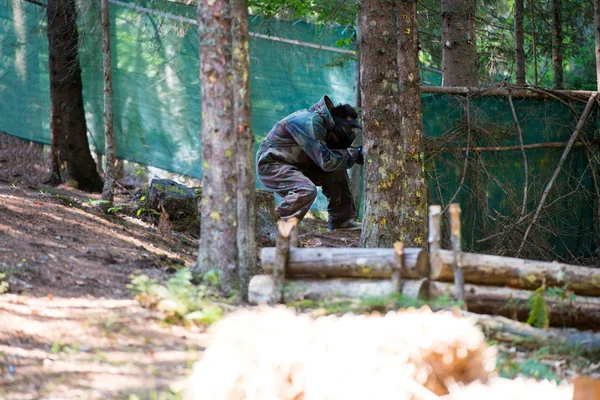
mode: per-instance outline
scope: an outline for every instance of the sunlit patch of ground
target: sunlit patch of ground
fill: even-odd
[[[161,325],[153,311],[143,309],[132,300],[114,300],[87,298],[34,297],[10,294],[0,295],[0,319],[2,326],[0,330],[0,398],[13,399],[42,399],[46,398],[83,399],[128,398],[129,394],[135,393],[144,398],[169,391],[169,385],[186,376],[192,364],[200,358],[201,352],[208,343],[208,336],[199,329],[185,329],[181,327]]]

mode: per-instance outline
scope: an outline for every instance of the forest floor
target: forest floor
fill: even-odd
[[[197,251],[197,241],[183,235],[161,235],[152,224],[128,215],[103,215],[92,205],[99,197],[64,186],[57,188],[43,186],[31,187],[0,182],[0,270],[5,276],[1,281],[8,283],[8,292],[0,296],[0,399],[105,399],[168,398],[169,385],[185,377],[208,343],[208,335],[202,326],[184,327],[161,322],[161,312],[141,307],[127,287],[131,275],[143,274],[162,282],[173,276],[176,266],[189,266],[194,262]],[[301,228],[299,240],[302,246],[357,246],[359,232],[331,235],[323,234],[325,222],[308,219]],[[131,201],[125,192],[116,198],[116,205]]]
[[[0,145],[0,275],[0,291],[8,289],[0,298],[0,399],[178,399],[169,386],[187,377],[194,362],[200,359],[211,338],[204,325],[183,326],[164,322],[164,314],[152,308],[143,307],[128,287],[132,275],[144,274],[160,283],[172,278],[180,267],[193,265],[197,251],[197,240],[181,234],[161,234],[153,224],[130,213],[101,214],[92,203],[100,197],[68,187],[47,187],[38,183],[48,169],[39,165],[39,153],[31,147],[18,157],[3,154]],[[565,379],[577,374],[600,374],[600,362],[581,357],[576,351],[559,352],[546,348],[524,351],[508,343],[499,344],[498,370],[502,376],[531,376],[539,378]],[[326,233],[324,221],[312,217],[302,222],[299,233],[300,246],[321,247],[358,247],[359,232]],[[121,189],[115,202],[125,208],[133,199],[131,192]],[[246,305],[224,307],[226,313]],[[8,165],[10,160],[18,160],[21,165]]]

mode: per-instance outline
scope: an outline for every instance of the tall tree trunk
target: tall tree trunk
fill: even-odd
[[[228,295],[237,285],[237,225],[236,134],[234,128],[233,82],[231,66],[232,60],[232,10],[228,0],[199,0],[197,14],[198,22],[202,125],[201,135],[203,155],[201,212],[202,218],[200,243],[197,263],[193,270],[197,274],[203,273],[211,269],[221,270],[221,290]]]
[[[514,7],[514,24],[515,46],[516,70],[516,81],[517,85],[526,85],[525,63],[524,40],[524,0],[515,0]]]
[[[115,152],[114,137],[113,114],[112,66],[110,33],[109,5],[108,0],[101,0],[102,40],[103,64],[104,86],[104,126],[106,167],[104,173],[104,185],[102,193],[102,199],[109,202],[101,207],[106,211],[112,205],[114,196],[115,174]]]
[[[552,28],[553,32],[552,37],[552,59],[553,81],[553,89],[558,90],[563,89],[563,45],[562,22],[562,0],[552,0]]]
[[[361,243],[362,247],[392,247],[394,242],[402,238],[402,216],[401,203],[404,180],[404,156],[402,146],[401,128],[397,121],[400,108],[397,56],[395,6],[392,10],[387,0],[362,0],[359,13],[361,35],[360,40],[361,58],[360,73],[363,137],[365,152],[364,180],[365,184],[364,213]]]
[[[363,186],[363,175],[364,169],[362,165],[355,164],[349,171],[349,175],[351,190],[353,201],[357,211],[357,217],[361,217],[361,202]],[[356,52],[355,67],[355,87],[356,93],[355,104],[356,108],[361,109],[360,71],[360,51],[359,47],[360,33],[359,20],[357,15],[356,24],[356,44],[355,48]],[[362,146],[363,142],[362,133],[357,135],[353,143],[354,147]]]
[[[597,84],[597,91],[600,91],[600,0],[594,0],[594,13],[595,35],[595,44],[596,62]]]
[[[475,0],[441,0],[442,35],[443,47],[443,86],[453,86],[472,87],[477,85],[477,59],[476,44],[475,21]]]
[[[77,182],[79,188],[86,191],[101,191],[103,185],[90,151],[87,135],[87,131],[82,93],[81,71],[78,54],[78,48],[77,13],[75,0],[49,0],[47,6],[49,53],[50,94],[51,110],[50,128],[51,132],[51,183],[56,184],[63,182],[68,178]]]
[[[534,0],[529,0],[531,11],[531,24],[532,30],[531,34],[532,38],[532,50],[533,54],[534,72],[534,85],[537,86],[538,82],[537,54],[536,33],[535,7],[535,3]]]
[[[256,209],[255,177],[254,166],[254,137],[251,127],[251,111],[249,45],[248,0],[233,0],[233,54],[234,76],[234,114],[237,137],[237,153],[236,151],[238,181],[237,192],[237,214],[238,274],[242,296],[246,301],[248,285],[252,276],[257,274]]]
[[[398,62],[400,129],[404,159],[404,170],[403,179],[405,180],[402,203],[402,240],[407,247],[422,247],[427,245],[427,207],[428,191],[425,178],[424,159],[424,151],[422,143],[422,116],[420,90],[420,81],[418,60],[417,0],[403,0],[398,2],[397,23],[398,41],[397,56]]]

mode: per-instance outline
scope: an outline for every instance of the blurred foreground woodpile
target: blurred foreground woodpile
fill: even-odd
[[[572,399],[572,386],[566,385],[559,387],[548,382],[538,383],[534,381],[510,381],[493,377],[497,350],[488,346],[480,329],[474,319],[459,317],[449,311],[433,312],[426,307],[392,312],[385,315],[345,315],[341,317],[330,316],[313,319],[306,315],[299,315],[283,306],[273,307],[262,306],[255,310],[244,310],[231,315],[213,326],[214,339],[201,361],[195,364],[192,378],[193,400],[250,400],[283,399],[297,400],[408,399],[531,399],[535,395],[542,395],[544,399]]]
[[[486,384],[476,383],[457,388],[448,396],[443,396],[442,399],[448,400],[536,400],[573,399],[573,386],[565,383],[560,385],[547,381],[538,382],[533,379],[517,379],[513,380],[495,377],[489,380]],[[586,400],[593,400],[597,397],[591,397]]]

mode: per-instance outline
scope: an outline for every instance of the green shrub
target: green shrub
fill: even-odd
[[[195,285],[192,281],[192,272],[187,268],[183,268],[163,285],[145,275],[131,276],[131,283],[127,285],[140,303],[146,307],[160,310],[165,313],[165,322],[187,324],[193,322],[198,322],[202,324],[210,324],[222,318],[222,310],[220,306],[211,303],[218,299],[218,288],[220,281],[220,271],[208,271],[202,278],[202,283]]]

